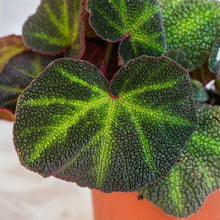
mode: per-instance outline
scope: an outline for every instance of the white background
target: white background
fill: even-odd
[[[73,183],[69,183],[52,177],[45,179],[37,174],[27,170],[20,165],[12,143],[12,123],[0,120],[0,220],[93,220],[90,190],[86,188],[82,188]],[[0,0],[0,37],[12,34],[21,35],[22,26],[27,17],[35,12],[41,0]]]

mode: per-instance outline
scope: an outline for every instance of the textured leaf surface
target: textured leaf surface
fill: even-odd
[[[186,55],[187,59],[190,63],[190,68],[191,70],[196,68],[203,64],[211,50],[212,46],[216,40],[220,35],[220,2],[213,0],[159,0],[160,5],[161,3],[163,16],[162,18],[166,34],[167,41],[167,45],[168,49],[179,49],[183,50]]]
[[[147,55],[158,56],[165,51],[165,44],[163,28],[161,20],[161,16],[157,0],[118,0],[120,1],[112,0],[90,0],[88,4],[88,9],[91,10],[91,16],[90,21],[93,27],[101,37],[109,41],[119,41],[122,39],[120,50],[120,54],[126,62],[132,58],[135,58],[142,55]]]
[[[52,61],[58,57],[45,56],[32,52],[26,51],[13,57],[4,68],[0,75],[0,109],[6,109],[14,114],[15,110],[18,97],[21,93],[39,73],[43,71],[46,66]]]
[[[217,56],[220,49],[220,38],[218,38],[213,47],[209,58],[209,68],[212,73],[218,73],[219,70],[220,72],[220,69],[218,68],[220,68],[218,63]]]
[[[185,150],[184,151],[179,164],[175,166],[169,175],[158,183],[154,185],[150,185],[141,192],[146,198],[159,207],[166,213],[180,217],[185,217],[198,211],[203,204],[208,195],[220,186],[220,122],[220,108],[218,107],[212,108],[205,104],[200,106],[199,113],[199,125],[198,130],[194,133]]]
[[[77,59],[83,48],[81,40],[82,36],[80,36],[81,31],[82,27],[80,20],[81,7],[80,0],[42,0],[40,5],[36,13],[27,20],[23,27],[23,35],[24,41],[26,45],[34,50],[39,51],[43,53],[50,54],[55,54],[60,53],[66,49],[67,47],[71,46],[69,53],[73,54]]]
[[[6,37],[0,38],[0,71],[1,71],[11,58],[17,54],[22,53],[20,52],[24,51],[28,49],[25,47],[23,42],[21,36],[11,35]]]
[[[73,61],[69,59],[62,59],[51,64],[24,92],[19,101],[14,128],[14,142],[22,164],[28,168],[39,173],[44,176],[53,176],[70,181],[75,181],[80,185],[99,189],[106,192],[117,191],[132,191],[137,190],[149,183],[157,181],[160,177],[166,175],[177,159],[195,127],[196,119],[195,109],[192,100],[192,93],[188,76],[180,66],[169,59],[164,57],[160,58],[144,57],[132,61],[126,66],[122,68],[112,82],[109,95],[109,83],[93,65],[84,61]]]
[[[206,102],[208,99],[209,98],[207,93],[201,82],[200,82],[197,80],[191,80],[194,93],[194,100],[198,102]]]
[[[183,51],[179,49],[175,49],[177,50],[169,50],[162,54],[162,56],[164,56],[168,57],[173,60],[180,64],[182,66],[186,69],[190,68],[189,67],[189,63],[188,60],[187,60],[185,55]]]

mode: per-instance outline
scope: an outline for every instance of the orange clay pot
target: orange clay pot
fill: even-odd
[[[119,193],[117,192],[108,194],[102,193],[97,190],[92,190],[93,205],[94,213],[94,220],[175,220],[180,219],[166,214],[158,208],[146,200],[137,200],[138,193],[134,192],[130,193]],[[208,197],[203,206],[197,213],[192,215],[184,220],[220,220],[220,190],[217,190]]]

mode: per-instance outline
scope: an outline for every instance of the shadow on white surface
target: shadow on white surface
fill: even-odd
[[[90,193],[89,189],[78,187],[75,183],[70,183],[54,178],[47,178],[45,179],[33,172],[27,170],[21,166],[13,146],[12,139],[12,123],[0,121],[0,177],[0,219],[5,220],[81,220],[92,220],[92,210]]]

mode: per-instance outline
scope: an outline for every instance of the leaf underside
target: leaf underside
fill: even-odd
[[[18,97],[22,92],[39,73],[43,71],[46,66],[52,61],[59,57],[55,57],[47,56],[43,55],[29,51],[25,51],[15,56],[6,64],[4,68],[0,74],[0,109],[6,109],[14,114]]]
[[[122,40],[119,52],[125,62],[128,62],[130,59],[138,57],[142,55],[156,56],[160,56],[165,50],[165,40],[163,28],[161,20],[161,14],[159,8],[157,0],[145,0],[141,1],[131,0],[122,0],[118,1],[114,0],[90,0],[88,4],[88,8],[91,12],[90,22],[92,26],[95,30],[99,36],[108,41],[112,41],[114,42]]]
[[[29,49],[25,47],[23,42],[21,36],[11,35],[6,37],[0,38],[0,71],[1,71],[11,58],[17,54],[18,54],[26,50],[28,50]]]
[[[209,98],[207,93],[201,82],[197,80],[193,80],[193,78],[191,81],[194,94],[194,100],[198,102],[206,102],[208,99]]]
[[[162,10],[162,20],[164,25],[166,36],[168,49],[181,49],[186,55],[187,60],[190,62],[190,70],[197,68],[203,64],[207,58],[211,50],[212,46],[216,40],[220,35],[220,3],[215,0],[168,0],[159,0]]]
[[[111,83],[109,89],[109,83],[99,71],[91,64],[84,61],[74,61],[70,59],[63,59],[53,62],[25,91],[19,100],[14,128],[14,142],[22,164],[28,168],[46,177],[51,175],[68,181],[73,181],[82,186],[99,189],[104,192],[121,191],[135,191],[145,186],[149,183],[155,182],[168,173],[180,155],[186,143],[196,126],[196,115],[192,97],[192,92],[189,78],[184,69],[170,59],[164,57],[158,58],[144,56],[131,61],[119,71]]]
[[[37,12],[26,21],[23,27],[23,38],[26,45],[34,50],[47,54],[60,54],[70,47],[69,52],[74,58],[78,58],[80,56],[83,49],[81,33],[83,26],[80,20],[80,16],[82,9],[80,0],[42,0]]]
[[[192,136],[180,159],[180,162],[172,170],[169,175],[154,185],[150,185],[140,192],[147,199],[162,209],[166,213],[179,217],[186,217],[198,211],[203,204],[208,195],[215,190],[220,187],[220,111],[220,107],[211,107],[200,103],[198,117],[199,115],[199,126]]]
[[[218,38],[213,47],[211,53],[209,57],[209,69],[212,73],[216,73],[220,72],[220,70],[219,63],[217,59],[218,53],[220,49],[220,38]]]

